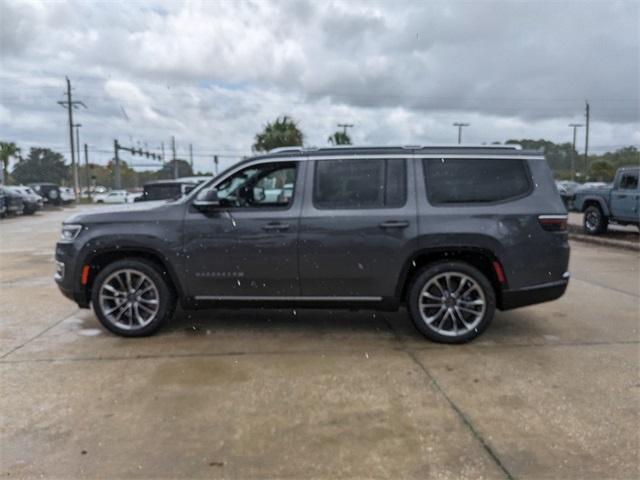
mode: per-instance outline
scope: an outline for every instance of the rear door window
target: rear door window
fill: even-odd
[[[427,194],[430,203],[435,205],[444,204],[462,204],[489,203],[503,201],[526,195],[531,189],[531,184],[529,172],[523,160],[515,159],[476,159],[436,158],[434,159],[423,159],[423,163]]]
[[[406,202],[406,159],[337,159],[335,160],[320,160],[316,162],[313,197],[314,207],[321,209],[355,209],[378,208],[395,208],[403,206]]]

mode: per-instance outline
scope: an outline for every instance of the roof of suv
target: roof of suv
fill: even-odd
[[[253,158],[297,157],[302,156],[310,157],[327,156],[352,156],[375,155],[397,155],[416,154],[439,155],[479,155],[511,158],[516,157],[531,156],[543,158],[543,152],[539,150],[523,150],[520,145],[514,144],[506,145],[423,145],[387,146],[341,146],[319,147],[305,147],[297,146],[277,148]]]

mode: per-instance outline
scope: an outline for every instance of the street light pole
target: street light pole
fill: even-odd
[[[462,140],[462,128],[464,127],[471,126],[469,125],[471,124],[467,123],[456,122],[452,125],[458,127],[458,144],[461,144]]]
[[[568,125],[573,129],[573,139],[571,157],[571,181],[575,181],[575,165],[576,145],[576,136],[577,128],[584,126],[580,124],[573,123]]]
[[[79,129],[83,124],[77,123],[72,125],[75,129],[75,143],[76,141],[75,151],[76,161],[74,165],[74,192],[77,197],[77,201],[79,201],[81,196],[81,190],[79,184],[79,176],[77,171],[81,163],[80,160],[80,150]]]

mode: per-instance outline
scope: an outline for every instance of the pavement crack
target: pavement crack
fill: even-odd
[[[489,443],[484,438],[465,414],[446,393],[431,373],[417,357],[405,340],[397,331],[384,315],[383,320],[388,329],[393,333],[395,338],[400,344],[400,349],[409,356],[412,361],[426,376],[437,393],[441,395],[466,427],[470,430],[474,438],[478,441],[489,456],[503,473],[508,480],[514,480],[513,476],[505,466]]]
[[[46,333],[60,324],[67,319],[72,317],[78,313],[80,309],[75,309],[72,313],[56,321],[34,336],[30,338],[21,344],[15,347],[6,353],[0,356],[0,361],[6,358],[15,352],[19,350],[33,341],[39,338]]]
[[[592,281],[588,280],[572,275],[571,279],[576,281],[585,283],[602,288],[626,295],[636,298],[640,298],[640,295],[613,287],[597,282]]]
[[[484,438],[465,414],[447,394],[440,385],[431,373],[416,356],[414,352],[408,349],[404,350],[414,363],[422,370],[438,393],[440,393],[463,423],[469,430],[494,462],[504,474],[507,479],[514,480],[514,476],[509,471],[500,459],[490,444]]]

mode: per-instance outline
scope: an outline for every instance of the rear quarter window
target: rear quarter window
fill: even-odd
[[[430,203],[435,205],[448,204],[464,204],[491,203],[504,201],[527,195],[531,190],[532,185],[529,171],[524,160],[516,159],[461,159],[449,158],[439,159],[423,159],[423,168],[428,199]]]

